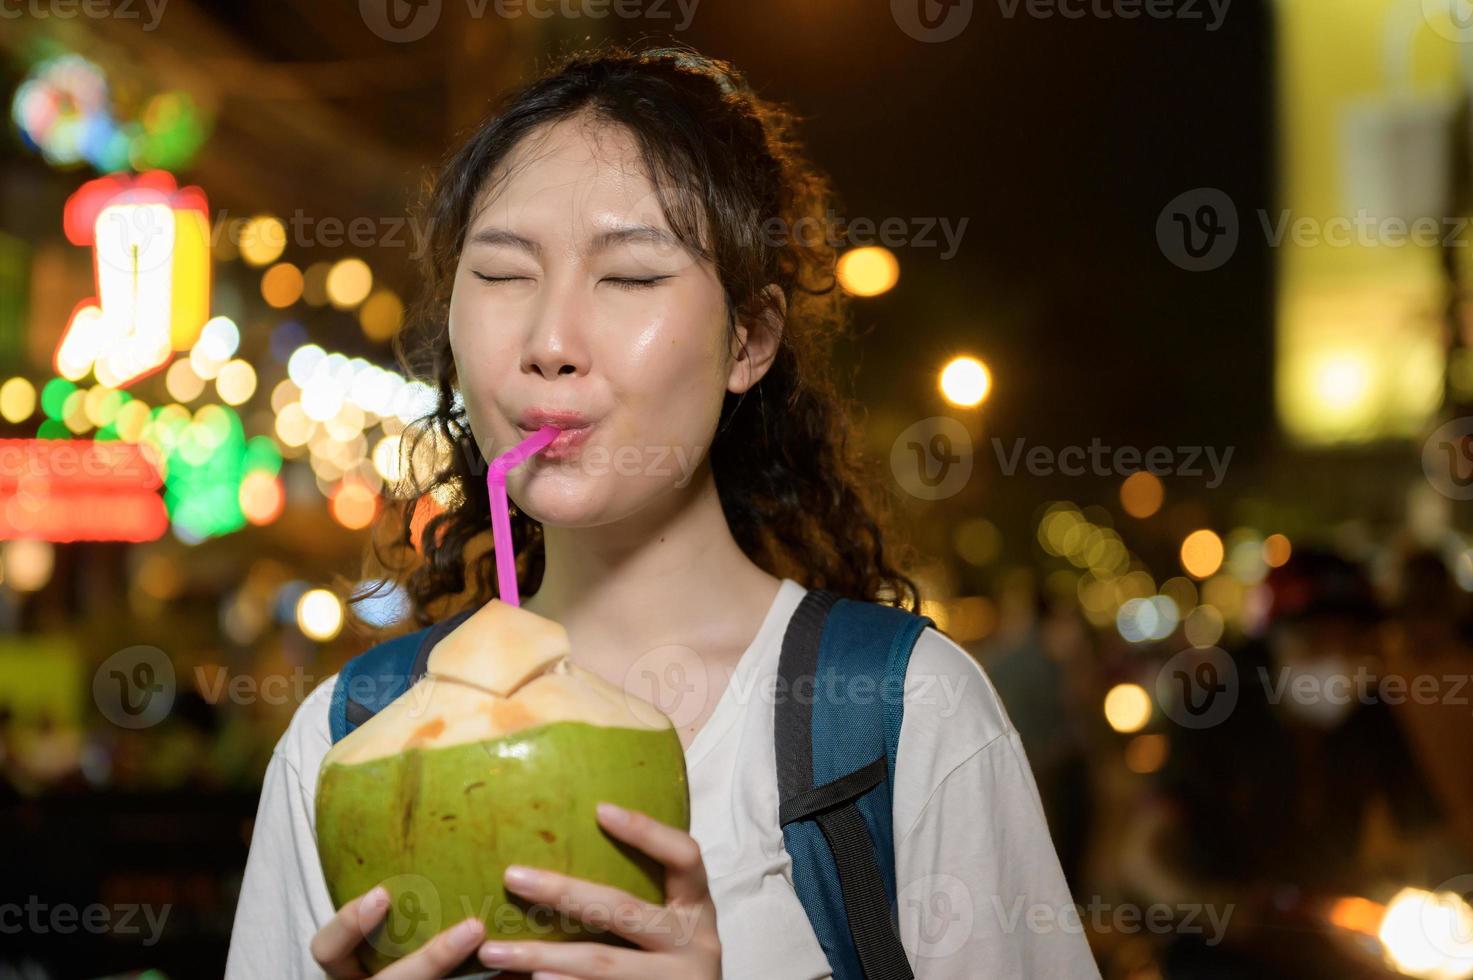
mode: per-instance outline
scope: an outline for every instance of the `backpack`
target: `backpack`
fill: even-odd
[[[775,737],[780,823],[792,865],[793,884],[837,980],[910,980],[913,976],[898,934],[891,795],[903,710],[904,679],[913,645],[932,619],[890,606],[841,598],[824,590],[809,590],[792,615],[782,642],[775,702]],[[433,646],[474,612],[468,609],[433,626],[376,645],[348,662],[339,674],[329,711],[331,740],[337,742],[400,695],[423,675]]]

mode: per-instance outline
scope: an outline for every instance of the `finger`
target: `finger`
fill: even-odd
[[[504,880],[509,889],[533,902],[552,907],[560,914],[571,913],[588,926],[611,931],[649,950],[670,949],[674,944],[673,930],[662,926],[670,916],[666,907],[649,903],[621,889],[547,870],[511,865],[506,869]]]
[[[576,977],[595,977],[601,980],[648,980],[650,974],[649,953],[593,942],[533,941],[483,943],[478,952],[479,962],[488,967],[530,972],[535,976],[548,974]]]
[[[640,849],[667,868],[666,901],[694,903],[703,900],[707,893],[707,879],[699,845],[687,832],[663,823],[644,813],[601,801],[596,809],[600,825],[615,837]]]
[[[385,980],[434,980],[442,977],[475,953],[485,934],[485,926],[479,919],[469,918],[443,931],[419,949],[394,963],[376,976]]]
[[[531,976],[531,980],[577,980],[579,979],[570,975],[543,970],[537,970]]]
[[[389,894],[383,886],[376,887],[344,904],[332,918],[314,936],[309,946],[312,956],[331,980],[347,980],[365,975],[354,958],[354,952],[367,935],[383,918],[389,906]]]

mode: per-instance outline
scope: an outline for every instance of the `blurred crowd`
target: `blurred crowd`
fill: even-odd
[[[1330,550],[1299,547],[1262,582],[1262,626],[1247,635],[1228,633],[1215,646],[1193,647],[1179,634],[1146,646],[1090,625],[1076,604],[1049,594],[1027,570],[1004,575],[996,596],[997,626],[971,647],[1001,695],[1025,743],[1076,906],[1050,912],[1043,927],[1087,930],[1106,978],[1275,978],[1467,976],[1457,964],[1473,942],[1473,915],[1463,901],[1473,886],[1473,600],[1440,554],[1413,550],[1398,559],[1389,578]],[[246,843],[259,776],[294,705],[245,707],[185,686],[160,724],[133,731],[83,711],[84,727],[44,715],[0,715],[5,812],[43,830],[54,813],[111,822],[133,805],[157,797],[157,813],[179,813],[180,800],[214,801],[194,823],[230,847],[201,862],[192,874],[218,882],[197,918],[207,944],[224,941],[235,878],[225,865]],[[1139,718],[1122,721],[1108,703],[1122,684],[1147,691],[1151,707]],[[36,888],[46,888],[55,868],[36,868]],[[980,900],[974,914],[1014,914]],[[177,883],[169,886],[186,908],[192,899]]]

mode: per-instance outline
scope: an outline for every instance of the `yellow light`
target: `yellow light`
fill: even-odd
[[[1133,737],[1127,745],[1125,751],[1125,763],[1132,772],[1143,775],[1153,773],[1159,770],[1167,757],[1169,746],[1166,736],[1161,734],[1144,734]]]
[[[1224,555],[1224,546],[1220,537],[1214,532],[1208,529],[1200,529],[1188,535],[1182,543],[1180,551],[1180,560],[1183,567],[1189,574],[1198,579],[1205,579],[1214,574],[1221,566]]]
[[[239,490],[239,504],[246,519],[256,525],[269,524],[279,517],[284,507],[284,491],[280,479],[262,470],[256,470],[247,474],[242,481]]]
[[[1315,393],[1326,409],[1335,414],[1344,414],[1353,409],[1365,398],[1368,392],[1371,371],[1364,358],[1346,354],[1342,354],[1324,359],[1317,370],[1315,380]]]
[[[251,218],[241,229],[240,255],[247,264],[254,266],[265,266],[275,261],[283,253],[286,242],[286,232],[281,222],[274,217],[264,215]]]
[[[211,276],[210,271],[211,260],[210,249],[211,230],[206,215],[196,209],[175,211],[175,236],[172,275],[172,301],[170,313],[170,347],[176,351],[187,350],[196,341],[203,326],[209,317]]]
[[[273,411],[279,413],[290,403],[299,400],[301,390],[289,379],[284,379],[273,388],[270,400]]]
[[[170,397],[179,403],[187,403],[202,395],[206,382],[196,373],[189,358],[179,358],[167,369],[165,377],[165,387]]]
[[[279,439],[288,447],[299,447],[307,444],[317,427],[315,422],[308,418],[299,402],[293,402],[283,408],[276,417],[275,430]]]
[[[351,530],[363,529],[372,523],[377,511],[377,497],[370,488],[358,482],[343,482],[333,496],[330,509],[334,518],[345,527]]]
[[[11,423],[19,423],[27,419],[34,413],[37,401],[37,393],[35,387],[23,377],[12,377],[0,386],[0,417]]]
[[[336,638],[342,627],[344,615],[342,604],[336,595],[328,590],[319,588],[306,591],[298,601],[296,608],[296,621],[302,633],[311,639],[323,642]]]
[[[65,425],[73,432],[79,434],[84,433],[93,427],[87,416],[86,409],[86,392],[80,389],[71,393],[63,403],[62,414],[62,419]]]
[[[44,587],[51,578],[54,566],[54,548],[50,542],[33,539],[17,539],[6,543],[3,555],[3,580],[13,589],[20,592],[35,592]]]
[[[329,271],[326,282],[326,292],[331,303],[336,307],[342,309],[350,309],[363,302],[372,288],[373,280],[371,271],[366,262],[358,258],[349,258],[337,262]]]
[[[861,297],[870,297],[882,294],[893,288],[898,281],[899,271],[898,259],[887,249],[880,246],[867,246],[848,251],[837,261],[836,276],[841,287],[850,294]]]
[[[115,420],[115,428],[121,440],[130,443],[139,441],[149,420],[149,406],[143,401],[135,399],[126,403],[121,407]]]
[[[397,434],[383,437],[374,447],[371,458],[374,467],[383,479],[392,484],[397,483],[400,479],[402,471],[401,448],[401,437]]]
[[[975,407],[988,397],[991,385],[990,373],[985,365],[976,358],[964,356],[955,358],[946,364],[939,376],[939,390],[950,403],[960,407]]]
[[[1276,533],[1268,536],[1263,543],[1263,558],[1268,567],[1279,567],[1286,563],[1291,554],[1292,548],[1290,540],[1284,534]]]
[[[226,363],[220,370],[215,380],[216,388],[221,400],[230,405],[239,405],[249,400],[255,391],[257,383],[256,373],[251,365],[243,360],[235,359]]]
[[[1147,471],[1138,471],[1125,479],[1120,490],[1121,504],[1126,513],[1139,519],[1150,517],[1158,511],[1164,499],[1164,488],[1161,480],[1155,475]]]
[[[269,305],[276,308],[284,308],[292,305],[301,297],[303,289],[303,276],[299,269],[290,262],[281,262],[272,266],[263,274],[260,286],[262,296]]]
[[[1473,911],[1460,895],[1452,892],[1434,893],[1415,888],[1403,888],[1389,902],[1377,933],[1387,958],[1404,975],[1430,980],[1462,980],[1473,975]]]
[[[1150,697],[1142,686],[1132,683],[1121,683],[1110,689],[1105,698],[1104,705],[1104,713],[1107,721],[1115,731],[1125,734],[1137,732],[1143,728],[1150,720],[1152,708]]]
[[[365,301],[358,314],[362,330],[369,339],[382,342],[391,339],[402,327],[404,312],[404,306],[396,294],[388,290],[380,290],[375,292]]]

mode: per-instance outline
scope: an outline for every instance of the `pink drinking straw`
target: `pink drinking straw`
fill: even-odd
[[[507,474],[511,469],[547,447],[560,432],[559,427],[546,424],[513,448],[495,458],[488,466],[487,481],[497,572],[499,599],[514,606],[520,606],[515,563],[515,557],[511,536],[506,482]]]

